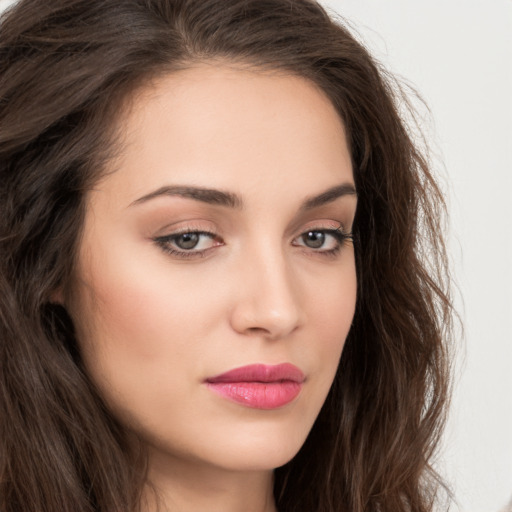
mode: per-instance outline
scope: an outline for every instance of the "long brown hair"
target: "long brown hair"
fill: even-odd
[[[0,41],[0,509],[4,512],[105,512],[137,510],[144,479],[144,455],[129,450],[123,429],[107,409],[84,370],[70,320],[63,308],[51,304],[52,293],[69,282],[83,221],[84,195],[104,171],[104,164],[116,152],[116,120],[134,91],[156,76],[184,68],[195,62],[220,58],[263,68],[281,70],[312,80],[334,103],[347,129],[359,199],[354,229],[358,283],[357,310],[332,389],[307,441],[293,460],[275,471],[275,498],[280,512],[431,512],[440,480],[431,466],[443,424],[449,387],[447,347],[451,330],[451,306],[442,233],[444,203],[424,155],[416,148],[398,111],[403,99],[395,84],[341,23],[333,20],[313,0],[22,0],[1,18]]]

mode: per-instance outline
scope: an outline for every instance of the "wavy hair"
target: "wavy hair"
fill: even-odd
[[[275,471],[274,495],[280,512],[431,512],[441,481],[431,466],[444,421],[449,392],[449,346],[452,311],[443,235],[444,202],[424,152],[417,147],[400,113],[405,99],[395,80],[386,74],[340,20],[334,20],[313,0],[22,0],[2,16],[0,31],[0,509],[4,512],[105,512],[138,510],[145,474],[145,454],[130,451],[124,430],[102,400],[83,367],[71,320],[63,308],[51,304],[52,292],[70,282],[84,216],[84,195],[105,171],[105,164],[119,149],[116,121],[138,88],[158,76],[187,68],[195,62],[222,59],[262,68],[284,71],[311,80],[329,97],[341,117],[347,130],[359,200],[354,227],[358,288],[356,312],[332,388],[304,446],[290,462]]]

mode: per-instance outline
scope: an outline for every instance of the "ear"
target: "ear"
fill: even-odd
[[[64,292],[62,286],[60,286],[50,294],[49,302],[52,304],[57,304],[63,306],[64,304]]]

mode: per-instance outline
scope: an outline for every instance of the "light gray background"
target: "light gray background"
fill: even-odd
[[[451,224],[449,240],[455,275],[459,289],[457,305],[464,321],[465,343],[459,342],[455,395],[444,448],[441,454],[440,467],[455,491],[462,512],[497,512],[512,496],[512,180],[512,0],[386,0],[323,0],[323,4],[346,17],[378,58],[389,68],[413,84],[431,108],[433,121],[425,120],[425,128],[433,148],[448,196]],[[0,10],[11,4],[13,0],[0,0]]]
[[[391,69],[413,83],[431,108],[433,120],[426,128],[435,153],[445,164],[436,166],[445,178],[451,219],[450,250],[456,279],[460,290],[457,305],[464,321],[465,347],[460,344],[455,395],[441,462],[441,467],[454,488],[461,510],[468,512],[498,511],[512,496],[512,197],[512,0],[431,0],[427,1],[393,0],[324,0],[324,4],[344,16],[353,24],[377,57]]]

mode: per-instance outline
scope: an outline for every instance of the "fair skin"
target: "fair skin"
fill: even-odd
[[[75,322],[85,366],[115,415],[149,450],[149,478],[169,510],[184,512],[275,512],[272,490],[273,469],[288,462],[301,447],[328,393],[354,313],[356,294],[354,250],[349,236],[356,208],[352,167],[343,124],[329,100],[316,87],[304,79],[280,73],[222,65],[201,64],[160,78],[138,94],[122,120],[123,149],[111,170],[87,195],[87,209],[74,286],[62,297]],[[256,406],[218,394],[207,382],[211,377],[248,365],[258,364],[273,368],[286,362],[299,369],[303,376],[286,403]],[[153,510],[148,492],[146,511]],[[267,386],[263,398],[273,397]]]

